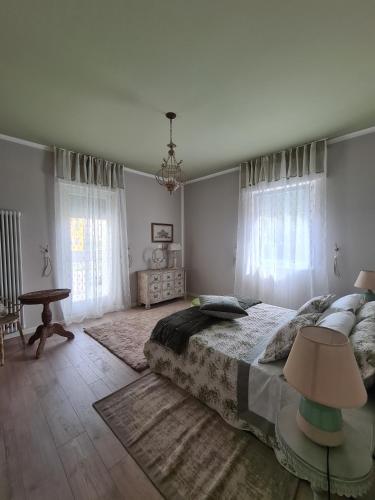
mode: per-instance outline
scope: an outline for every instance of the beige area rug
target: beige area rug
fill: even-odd
[[[190,307],[190,301],[180,300],[176,300],[165,304],[153,306],[148,311],[141,307],[132,308],[121,313],[121,318],[111,322],[105,323],[90,327],[86,327],[84,331],[122,360],[137,371],[141,371],[147,368],[148,364],[143,352],[144,344],[149,338],[152,331],[158,320],[179,310]]]
[[[163,377],[150,373],[107,397],[95,403],[94,407],[165,498],[172,500],[232,499],[239,500],[292,500],[297,492],[298,481],[278,464],[273,451],[247,432],[235,429],[226,424],[217,413],[210,409]]]

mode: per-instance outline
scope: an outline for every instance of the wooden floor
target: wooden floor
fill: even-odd
[[[92,407],[92,403],[142,376],[117,358],[89,336],[83,332],[83,325],[76,325],[72,330],[76,336],[73,341],[67,341],[57,336],[48,339],[43,356],[38,361],[34,358],[36,345],[24,348],[18,338],[5,341],[5,366],[0,369],[0,500],[17,499],[49,500],[92,499],[160,500],[161,496]],[[306,485],[302,484],[298,499],[312,498]],[[120,313],[106,316],[112,319]]]

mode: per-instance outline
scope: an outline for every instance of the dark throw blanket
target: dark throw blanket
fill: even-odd
[[[182,354],[185,350],[188,344],[190,337],[213,325],[225,320],[215,317],[207,315],[201,312],[199,306],[195,306],[172,314],[158,321],[151,334],[150,340],[158,343],[172,350],[178,354]],[[241,306],[246,309],[261,302],[258,300],[244,299],[238,299]]]
[[[157,342],[171,349],[178,354],[181,354],[185,349],[191,336],[198,333],[204,329],[222,320],[221,319],[206,315],[201,312],[198,305],[172,314],[158,321],[151,334],[150,340]]]

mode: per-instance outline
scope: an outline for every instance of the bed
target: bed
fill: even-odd
[[[300,396],[286,381],[282,372],[285,360],[266,364],[258,363],[267,344],[278,328],[295,316],[295,311],[263,303],[247,308],[248,316],[243,318],[230,321],[221,321],[190,337],[186,350],[180,355],[158,343],[150,340],[146,343],[144,351],[150,365],[151,370],[166,377],[219,413],[226,422],[237,428],[250,431],[266,444],[272,447],[276,444],[274,432],[276,417],[280,409],[287,404],[299,401]],[[356,412],[356,418],[366,419],[373,429],[373,446],[375,450],[375,385],[368,393],[369,399],[367,405],[361,409],[345,410],[345,412]]]
[[[295,311],[262,303],[249,308],[247,317],[231,321],[221,321],[191,337],[184,353],[179,355],[167,348],[150,340],[145,345],[145,351],[151,370],[167,377],[176,384],[215,410],[232,426],[250,431],[268,445],[274,446],[274,426],[276,414],[281,407],[299,397],[297,393],[285,381],[282,374],[283,363],[259,364],[258,360],[266,345],[277,329],[295,315]]]

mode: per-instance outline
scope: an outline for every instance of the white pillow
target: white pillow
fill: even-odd
[[[365,302],[365,296],[362,294],[350,294],[342,297],[336,300],[330,305],[329,309],[333,309],[347,311],[352,311],[354,314]]]
[[[338,331],[342,333],[348,337],[355,323],[355,316],[353,312],[349,311],[339,311],[320,318],[316,325],[317,326],[328,328]]]

